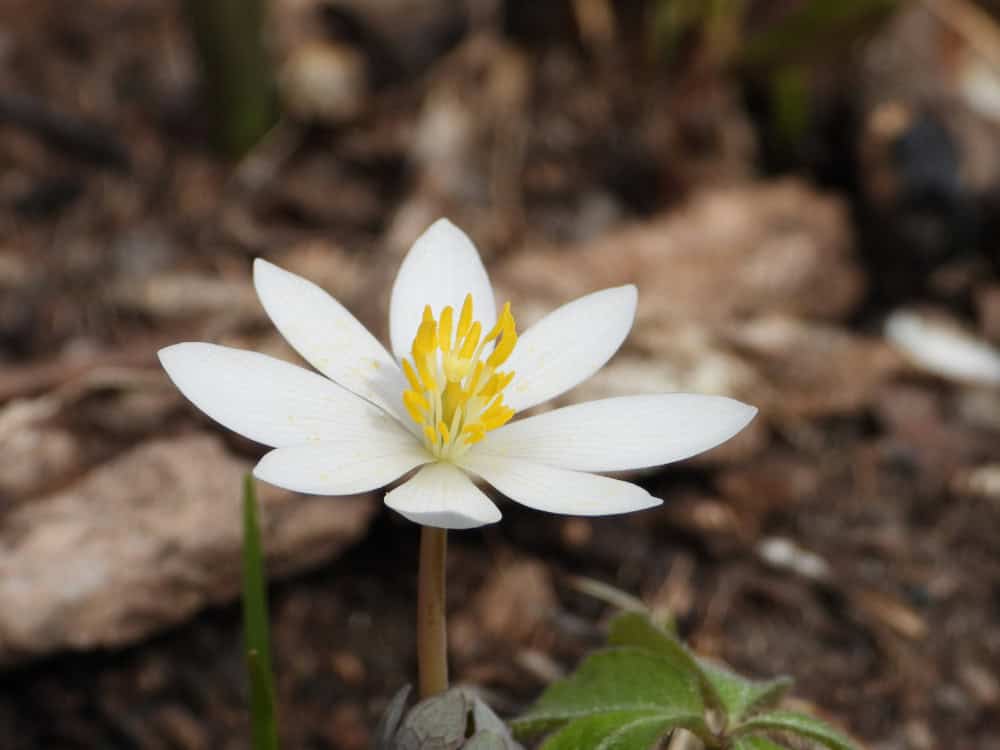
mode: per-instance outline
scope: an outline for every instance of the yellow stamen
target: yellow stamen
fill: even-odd
[[[482,327],[480,322],[476,321],[468,332],[460,350],[459,356],[464,359],[468,359],[472,358],[479,343]]]
[[[427,447],[438,459],[451,460],[459,457],[472,445],[484,439],[488,431],[498,428],[511,419],[515,411],[503,403],[503,393],[514,377],[514,372],[498,372],[497,368],[509,358],[517,342],[516,324],[509,303],[505,304],[495,324],[484,337],[482,323],[473,319],[474,310],[472,296],[466,294],[456,323],[455,308],[449,306],[442,309],[437,320],[430,306],[425,307],[411,347],[411,357],[404,359],[402,365],[409,388],[402,396],[408,414],[421,429]],[[492,350],[487,356],[485,351],[491,343]]]
[[[414,390],[404,391],[403,398],[404,404],[412,419],[418,424],[422,425],[426,420],[425,413],[430,411],[430,406],[424,395]]]
[[[436,434],[434,428],[430,425],[425,424],[423,427],[425,438],[430,447],[436,446]]]
[[[422,387],[420,382],[417,377],[417,375],[408,359],[403,359],[402,364],[402,368],[409,384],[414,391],[421,391]]]
[[[459,322],[456,334],[456,339],[460,339],[464,338],[468,331],[472,320],[472,311],[473,303],[471,294],[467,294],[464,299],[462,309],[461,309]]]
[[[438,333],[439,343],[441,351],[446,353],[451,351],[451,335],[454,310],[449,306],[442,311],[440,321],[438,327]]]

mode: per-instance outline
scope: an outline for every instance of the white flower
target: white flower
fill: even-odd
[[[418,468],[414,475],[386,495],[386,504],[415,523],[446,528],[469,528],[499,521],[501,512],[468,476],[481,478],[515,501],[539,510],[580,515],[606,515],[649,508],[662,502],[635,484],[590,473],[639,469],[683,459],[716,446],[743,429],[757,409],[725,397],[684,394],[646,395],[605,399],[567,407],[508,423],[512,415],[563,393],[591,376],[616,352],[633,324],[638,292],[632,284],[595,292],[556,309],[518,337],[508,303],[497,317],[492,287],[475,247],[462,231],[442,218],[419,238],[403,261],[393,286],[390,304],[391,355],[342,305],[314,284],[258,258],[254,266],[254,284],[267,314],[294,349],[326,377],[265,355],[206,343],[180,343],[159,351],[160,361],[180,391],[207,415],[241,435],[274,448],[255,466],[254,475],[264,481],[306,494],[345,495],[375,490]]]

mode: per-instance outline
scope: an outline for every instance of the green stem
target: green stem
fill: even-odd
[[[445,610],[445,567],[447,548],[447,530],[424,526],[421,532],[420,557],[418,588],[417,639],[420,697],[426,698],[445,691],[448,687],[447,642]]]
[[[213,139],[216,147],[229,157],[241,157],[262,138],[276,122],[278,113],[275,82],[265,42],[266,0],[185,0],[184,6],[193,35],[206,90],[207,102],[213,121]]]

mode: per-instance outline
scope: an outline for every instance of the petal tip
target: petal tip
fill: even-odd
[[[755,406],[738,400],[734,400],[736,404],[736,411],[739,416],[739,420],[740,425],[738,431],[746,427],[750,422],[754,420],[759,413],[759,408]]]
[[[279,266],[261,257],[254,258],[252,269],[253,273],[253,280],[256,287],[261,278],[269,274],[273,276],[278,272],[284,271]]]
[[[169,374],[172,369],[180,365],[180,358],[211,345],[203,342],[180,342],[163,347],[157,351],[157,357],[161,365]]]
[[[436,220],[418,237],[418,241],[423,240],[431,240],[438,242],[446,243],[449,247],[460,246],[476,248],[475,244],[464,230],[446,217],[441,217]]]
[[[445,230],[456,230],[461,231],[448,217],[440,217],[433,222],[429,227],[427,231],[438,229]]]

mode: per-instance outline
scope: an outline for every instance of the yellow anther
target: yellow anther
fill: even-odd
[[[422,382],[421,390],[425,392],[437,392],[437,387],[436,380],[430,369],[429,357],[415,357],[416,367]]]
[[[512,352],[517,341],[517,336],[512,327],[509,329],[505,330],[500,340],[495,346],[493,351],[487,359],[487,365],[494,368],[500,366],[507,360]]]
[[[426,420],[425,414],[430,411],[430,405],[424,395],[414,390],[404,391],[403,398],[404,404],[408,412],[415,422],[422,425]]]
[[[514,320],[510,310],[510,302],[506,302],[500,315],[496,323],[484,340],[484,342],[489,342],[497,338],[502,333],[506,334],[507,329],[513,329],[514,325]]]
[[[466,440],[470,445],[480,441],[485,438],[486,428],[479,423],[474,424],[470,424],[463,427],[462,432]]]
[[[464,359],[471,359],[475,353],[480,340],[482,325],[477,321],[472,325],[467,334],[460,350],[459,356]]]
[[[432,447],[436,445],[437,439],[436,433],[433,427],[430,425],[425,424],[423,427],[423,430],[427,443]]]
[[[451,351],[451,337],[454,309],[450,306],[448,306],[442,311],[438,327],[438,333],[439,345],[442,352],[447,353]]]
[[[494,374],[480,390],[479,390],[477,395],[485,399],[489,399],[497,393],[503,378],[503,374]]]
[[[457,382],[448,382],[444,390],[442,401],[443,418],[450,422],[454,416],[455,410],[464,404],[468,397],[468,395]]]
[[[473,302],[471,294],[467,294],[464,299],[460,315],[458,326],[456,333],[456,340],[463,339],[469,330],[472,320],[473,306]]]
[[[418,329],[412,348],[412,353],[415,359],[427,357],[434,353],[437,345],[437,328],[433,319],[423,321]]]
[[[413,390],[418,392],[422,390],[421,384],[413,367],[407,359],[402,359],[402,368],[405,375],[410,386]]]
[[[481,379],[485,369],[485,365],[481,362],[476,362],[476,363],[471,376],[466,384],[466,388],[469,393],[475,393],[480,380]]]
[[[482,415],[479,422],[484,428],[487,431],[495,429],[507,423],[514,415],[514,410],[507,407],[500,406],[494,410],[492,409]]]
[[[503,391],[512,381],[514,373],[496,371],[509,357],[517,342],[516,326],[509,303],[505,304],[495,324],[484,337],[482,323],[473,319],[473,299],[466,294],[459,314],[453,306],[444,307],[436,320],[431,306],[425,307],[411,347],[411,356],[403,360],[402,366],[409,388],[403,392],[402,399],[408,414],[420,428],[427,448],[437,458],[447,460],[459,457],[472,445],[484,439],[487,432],[503,425],[514,415],[514,410],[503,403]],[[486,355],[487,344],[493,350]]]
[[[489,399],[506,388],[513,378],[514,374],[512,371],[507,373],[497,373],[492,376],[483,388],[476,394],[485,399]]]

